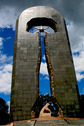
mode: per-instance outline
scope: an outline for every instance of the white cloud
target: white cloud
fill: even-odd
[[[8,27],[6,28],[11,28],[11,26],[14,30],[15,29],[15,25],[16,19],[18,15],[18,13],[15,8],[7,7],[8,6],[5,7],[0,9],[0,18],[1,16],[0,21],[0,27],[3,28]]]
[[[1,52],[0,59],[0,68],[2,64],[2,66],[6,63],[12,63],[13,57],[14,56],[9,56],[8,58],[6,54],[2,54]]]
[[[84,74],[76,73],[77,80],[80,81],[82,80],[80,79],[84,79]]]
[[[10,64],[5,64],[0,70],[0,93],[6,93],[4,94],[10,93],[11,89],[11,81],[12,69],[12,65]]]
[[[10,113],[10,101],[7,102],[9,108],[8,109],[8,113]]]
[[[49,80],[49,76],[46,76],[45,79],[48,80]]]
[[[10,37],[5,38],[8,40],[12,38]]]
[[[3,39],[4,38],[0,37],[0,49],[4,48],[3,47]]]
[[[0,93],[4,93],[5,94],[10,93],[11,87],[11,80],[12,70],[12,66],[11,63],[12,65],[13,56],[9,56],[9,58],[6,54],[2,54],[2,52],[0,52]]]
[[[8,106],[10,106],[10,101],[7,102]]]
[[[84,48],[82,51],[81,49],[78,56],[78,54],[74,55],[73,56],[74,63],[76,74],[77,80],[80,81],[82,79],[84,79],[84,74],[81,73],[84,72]]]
[[[80,25],[80,27],[75,24],[76,23],[70,22],[67,26],[68,31],[69,35],[69,36],[71,47],[73,54],[73,59],[76,73],[77,81],[81,81],[81,79],[84,79],[84,74],[81,72],[84,72],[84,37],[83,32],[84,34],[84,30]],[[78,51],[79,55],[78,54],[74,55],[74,51],[76,54]]]
[[[47,27],[49,28],[45,30],[46,32],[50,33],[54,33],[54,31],[51,27]]]
[[[45,55],[42,57],[44,61],[45,59],[46,61]]]
[[[84,72],[84,50],[83,50],[79,52],[79,55],[73,55],[73,58],[76,72]]]
[[[6,64],[3,70],[4,74],[6,72],[11,72],[12,70],[12,65],[11,64],[7,64],[7,66]]]
[[[41,62],[40,71],[40,73],[44,75],[48,75],[47,65],[48,64]]]
[[[81,47],[82,49],[82,45],[84,48],[84,37],[83,32],[84,34],[84,30],[80,25],[80,27],[75,24],[76,23],[70,22],[69,23],[67,26],[68,34],[69,34],[69,38],[71,46],[72,52],[76,52],[80,50]]]
[[[13,56],[9,56],[9,58],[6,54],[2,54],[2,52],[0,52],[1,56],[0,54],[0,93],[4,93],[5,94],[10,93],[11,87],[11,82],[12,68],[12,64]]]

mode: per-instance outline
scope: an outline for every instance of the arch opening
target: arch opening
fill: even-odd
[[[55,98],[55,103],[52,102],[52,98],[54,98],[54,93],[53,76],[52,68],[48,52],[48,48],[47,35],[49,33],[53,33],[58,31],[56,21],[55,23],[52,19],[46,18],[33,18],[35,19],[31,19],[27,24],[27,28],[26,30],[31,33],[38,33],[39,43],[39,50],[38,59],[36,77],[37,75],[37,98],[38,100],[36,100],[34,106],[32,107],[31,114],[32,112],[31,116],[36,118],[40,116],[41,109],[43,109],[46,105],[49,102],[48,110],[51,110],[49,111],[42,111],[43,115],[45,115],[45,113],[49,113],[52,116],[56,116],[56,117],[60,115],[57,113],[62,113],[58,111],[60,111],[60,109],[59,105],[56,100]],[[40,109],[38,108],[39,111],[37,113],[38,102],[39,100],[39,105],[41,103],[40,98],[41,97],[43,97],[43,100],[45,97],[45,104],[44,102]],[[49,100],[51,101],[47,101],[47,97],[51,99]],[[43,75],[44,77],[44,78],[42,77]],[[47,79],[47,81],[44,80]]]
[[[34,18],[30,20],[27,24],[26,32],[27,31],[31,33],[38,33],[39,41],[39,53],[38,57],[37,70],[37,98],[39,94],[40,95],[44,95],[47,94],[51,95],[52,90],[51,85],[51,76],[49,70],[50,72],[49,68],[50,69],[49,65],[50,65],[47,60],[47,57],[45,53],[46,53],[45,44],[45,38],[46,34],[51,33],[57,32],[58,31],[56,22],[53,20],[49,18],[44,18],[45,17],[41,18]]]
[[[39,95],[43,95],[47,94],[51,95],[51,91],[50,82],[50,78],[48,70],[49,72],[48,68],[47,64],[48,65],[46,60],[45,49],[45,33],[38,33],[40,34],[40,38],[41,52],[41,61],[39,71]]]
[[[57,24],[55,21],[49,18],[48,18],[42,17],[44,18],[34,18],[30,20],[27,24],[26,31],[28,31],[28,33],[30,29],[36,26],[48,26],[54,30],[54,32],[57,32],[58,31]]]

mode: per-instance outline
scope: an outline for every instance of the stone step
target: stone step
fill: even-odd
[[[44,121],[30,121],[18,122],[14,123],[14,126],[68,126],[69,124],[64,120],[48,120]]]
[[[14,123],[14,126],[34,126],[35,125],[35,121],[24,121],[22,122],[18,122]]]
[[[67,125],[68,123],[64,120],[49,120],[45,121],[36,121],[35,126],[49,126],[62,125]]]
[[[66,119],[66,120],[69,124],[76,125],[80,125],[84,126],[84,119]]]
[[[14,122],[13,125],[11,125],[12,123],[9,125],[5,125],[8,126],[84,126],[84,118],[83,120],[79,119],[61,119],[59,120],[29,120],[23,121],[19,122],[21,121],[17,122]],[[0,124],[0,126],[1,126],[1,125]]]

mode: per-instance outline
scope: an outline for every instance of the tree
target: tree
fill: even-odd
[[[80,95],[80,109],[81,117],[84,118],[84,94]]]
[[[5,101],[1,98],[0,99],[0,125],[2,125],[6,124],[9,120],[8,107],[8,106]]]

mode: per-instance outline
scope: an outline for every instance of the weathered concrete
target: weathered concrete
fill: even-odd
[[[38,77],[40,62],[41,55],[40,48],[40,42],[39,38],[38,33],[30,33],[27,31],[29,26],[28,22],[32,20],[30,19],[37,18],[44,18],[50,20],[48,21],[53,20],[53,23],[47,23],[44,21],[45,25],[49,25],[53,28],[54,28],[55,33],[51,34],[47,34],[45,40],[45,45],[46,55],[50,77],[51,88],[52,96],[55,96],[63,111],[64,116],[71,116],[76,117],[74,116],[79,116],[79,111],[78,94],[77,84],[75,76],[74,68],[71,54],[70,47],[64,20],[62,16],[61,16],[59,12],[52,8],[44,6],[37,6],[39,7],[34,7],[27,9],[21,13],[21,14],[18,18],[16,25],[15,43],[14,50],[13,71],[12,78],[11,99],[11,114],[12,120],[21,120],[30,119],[31,117],[31,110],[34,103],[39,92],[38,91],[39,84],[38,81]]]
[[[75,118],[70,119],[72,118],[66,118],[62,119],[58,118],[60,119],[55,118],[57,119],[50,118],[52,119],[47,119],[50,117],[48,117],[44,120],[38,119],[38,118],[35,120],[28,120],[11,123],[14,125],[12,126],[84,126],[84,119],[79,119],[77,118],[73,119]],[[10,123],[9,126],[11,126]]]

